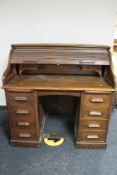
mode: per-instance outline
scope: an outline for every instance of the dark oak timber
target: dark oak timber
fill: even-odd
[[[3,87],[5,91],[9,122],[10,142],[12,145],[23,146],[34,146],[41,145],[44,125],[46,122],[46,117],[51,113],[70,113],[75,119],[74,125],[75,131],[74,135],[76,147],[83,148],[106,148],[107,144],[106,140],[107,136],[113,101],[113,93],[115,90],[115,85],[114,78],[111,67],[112,60],[109,46],[95,45],[62,44],[15,44],[11,46],[11,52],[10,50],[8,65],[3,75]]]

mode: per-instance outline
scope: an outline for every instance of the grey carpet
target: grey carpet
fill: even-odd
[[[7,118],[7,114],[5,109],[1,109],[0,112],[0,175],[117,175],[117,110],[115,109],[113,110],[109,129],[108,142],[108,146],[106,150],[86,149],[75,149],[73,139],[66,138],[64,144],[59,147],[53,148],[43,144],[41,148],[31,148],[11,147],[9,144],[8,123]],[[55,126],[48,122],[48,127],[47,125],[46,131],[50,131],[51,126]],[[60,122],[56,122],[58,123],[56,130],[60,127],[58,126]]]

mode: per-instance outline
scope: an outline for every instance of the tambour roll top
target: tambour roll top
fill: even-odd
[[[87,45],[59,44],[16,44],[11,46],[11,49],[9,59],[9,63],[6,71],[3,76],[3,83],[4,85],[10,81],[16,76],[23,75],[41,75],[39,74],[48,75],[87,75],[103,77],[106,81],[114,87],[115,84],[113,74],[111,68],[111,59],[110,48],[109,46],[93,45]]]
[[[78,45],[12,45],[12,50],[10,62],[11,63],[16,64],[14,63],[21,64],[63,64],[90,65],[109,65],[109,47],[107,46],[104,47],[104,46]]]

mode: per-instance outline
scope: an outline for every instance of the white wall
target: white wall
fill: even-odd
[[[115,30],[114,39],[117,39],[117,15],[116,13],[116,17]]]
[[[14,43],[77,43],[102,44],[111,45],[113,40],[114,32],[115,18],[115,14],[117,11],[117,0],[0,0],[0,86],[2,86],[2,82],[1,80],[3,72],[7,64],[10,45]],[[4,90],[0,90],[0,105],[5,105],[5,99],[3,91]]]

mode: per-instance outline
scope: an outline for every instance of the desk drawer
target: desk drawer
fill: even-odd
[[[26,104],[30,105],[33,105],[34,104],[34,100],[33,93],[31,92],[6,92],[7,96],[7,101],[9,106],[20,105],[28,105]]]
[[[106,139],[106,132],[104,131],[80,131],[78,140],[81,141],[98,142],[96,141],[105,141]]]
[[[86,119],[89,120],[87,119],[97,120],[108,119],[109,117],[109,108],[105,109],[99,109],[95,106],[94,108],[84,109],[82,112],[82,119]]]
[[[33,107],[29,106],[16,106],[12,107],[8,106],[8,112],[10,120],[16,119],[14,118],[21,119],[26,118],[27,120],[31,118],[34,119],[35,117],[35,112]]]
[[[17,129],[12,129],[11,132],[11,140],[37,140],[38,138],[38,136],[35,130],[25,129],[27,130],[23,129],[19,129],[21,128]]]
[[[101,120],[103,121],[97,120],[99,121],[93,120],[82,120],[81,122],[80,129],[85,130],[95,130],[93,129],[98,130],[105,130],[107,127],[107,120]]]
[[[84,98],[84,108],[87,109],[90,107],[91,107],[94,108],[92,107],[101,108],[108,108],[111,104],[111,95],[107,94],[86,94]]]
[[[12,128],[13,130],[13,128],[20,129],[18,128],[22,129],[20,128],[27,129],[31,129],[35,130],[36,126],[36,121],[35,123],[34,119],[20,118],[21,119],[17,118],[16,118],[14,119],[13,119],[9,121],[10,125]]]

